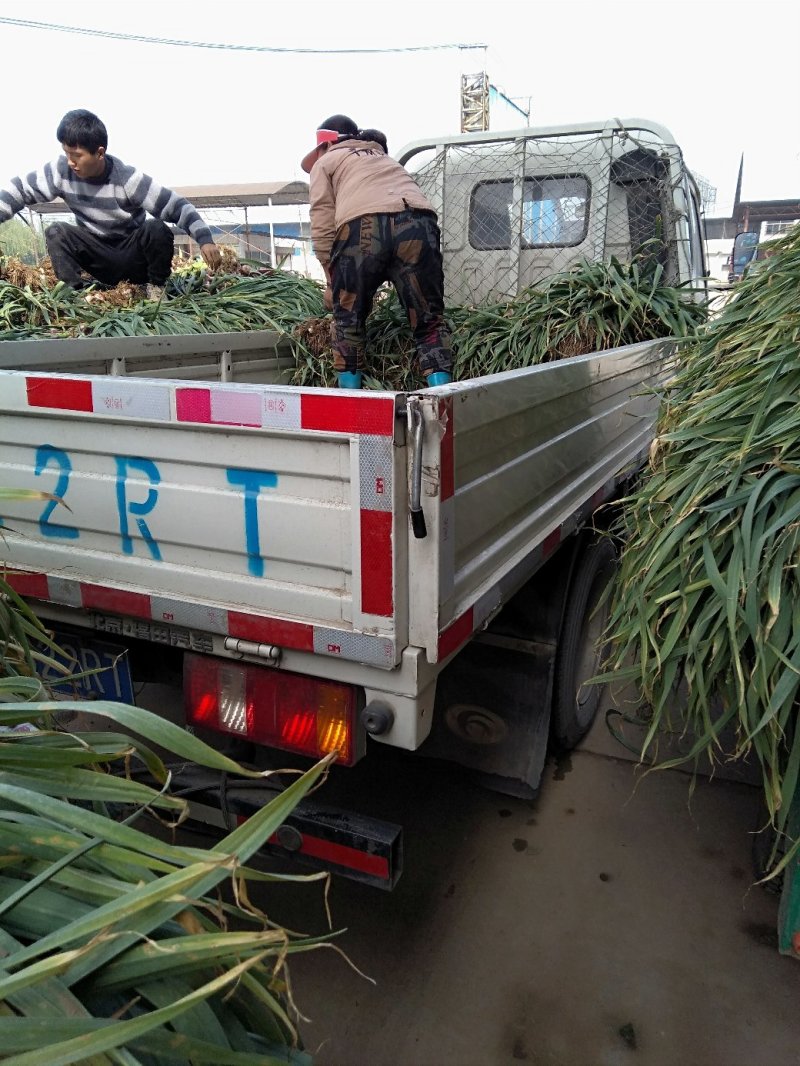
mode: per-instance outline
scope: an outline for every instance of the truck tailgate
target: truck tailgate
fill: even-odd
[[[0,485],[53,492],[66,504],[3,502],[4,558],[31,573],[15,582],[22,592],[48,600],[340,657],[391,669],[405,640],[397,625],[405,613],[396,578],[406,554],[407,509],[401,434],[395,442],[395,396],[255,385],[0,371]]]

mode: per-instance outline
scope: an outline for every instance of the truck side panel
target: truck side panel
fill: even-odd
[[[612,494],[619,474],[641,461],[650,443],[658,404],[657,386],[670,369],[672,342],[653,341],[464,383],[449,405],[425,411],[429,439],[439,442],[439,463],[428,480],[427,491],[441,496],[440,512],[429,506],[431,534],[439,548],[437,580],[433,584],[439,603],[412,615],[411,641],[425,647],[431,661],[438,661],[463,644],[537,568],[566,535]],[[412,606],[426,596],[413,557],[430,550],[422,540],[412,547]]]

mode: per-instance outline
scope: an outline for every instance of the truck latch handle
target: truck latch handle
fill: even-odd
[[[427,537],[427,532],[424,514],[421,506],[422,484],[422,458],[424,427],[422,413],[417,399],[410,396],[407,407],[407,413],[412,446],[411,495],[410,509],[412,529],[415,537],[421,539]]]

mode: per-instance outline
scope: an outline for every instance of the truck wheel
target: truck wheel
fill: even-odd
[[[599,673],[604,660],[599,640],[605,629],[610,611],[610,601],[606,600],[598,609],[600,598],[616,569],[616,553],[609,537],[602,536],[587,544],[576,564],[568,592],[556,658],[550,741],[557,750],[570,751],[588,731],[594,720],[605,686],[601,685],[586,685],[585,681]]]

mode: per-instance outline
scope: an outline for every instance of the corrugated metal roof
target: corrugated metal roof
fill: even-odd
[[[309,203],[309,187],[306,182],[293,181],[291,182],[278,182],[178,187],[174,190],[198,207],[223,207],[268,206],[271,200],[273,206],[304,204]]]
[[[279,206],[305,204],[309,202],[309,187],[306,182],[293,181],[291,182],[275,182],[190,186],[177,186],[173,191],[186,198],[198,209],[214,207],[249,207],[270,206]],[[31,209],[41,214],[66,211],[65,206],[61,199],[48,203],[30,205]]]

